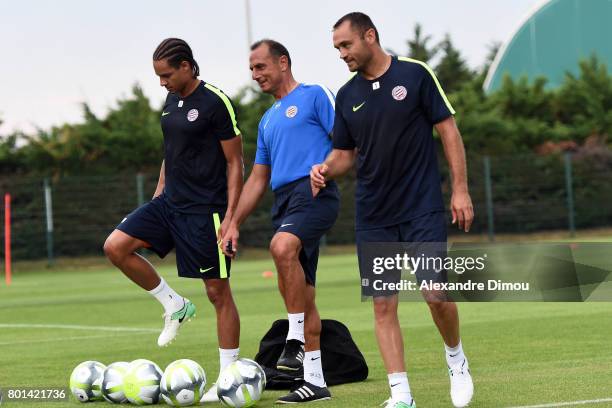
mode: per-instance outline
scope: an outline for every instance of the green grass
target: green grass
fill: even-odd
[[[177,278],[171,261],[158,264],[160,272],[175,289],[196,303],[198,310],[197,318],[182,328],[180,336],[169,348],[159,349],[156,344],[157,332],[112,332],[101,330],[1,327],[7,324],[56,324],[161,329],[161,308],[152,297],[137,287],[113,267],[88,262],[77,268],[59,267],[48,269],[40,266],[23,273],[17,266],[11,288],[0,282],[0,387],[34,386],[39,387],[66,386],[73,367],[84,360],[97,360],[106,364],[143,358],[151,359],[162,367],[179,358],[189,358],[201,362],[212,382],[217,374],[218,360],[214,312],[206,298],[200,281]],[[476,389],[472,407],[502,407],[612,397],[612,347],[612,316],[609,303],[464,303],[459,305],[464,348],[469,358]],[[318,305],[323,318],[340,320],[349,327],[370,368],[367,382],[332,387],[333,401],[314,405],[323,407],[375,407],[388,397],[388,385],[374,337],[371,304],[360,301],[358,272],[354,255],[329,255],[321,257],[318,278]],[[451,407],[442,342],[432,322],[426,305],[422,303],[402,303],[400,316],[406,347],[406,362],[412,390],[419,407]],[[274,269],[269,259],[242,258],[234,264],[232,283],[242,322],[241,354],[249,358],[255,355],[260,339],[274,320],[286,316],[275,279],[262,279],[261,271]],[[79,406],[72,400],[67,403],[5,403],[6,406],[35,407]],[[270,407],[281,392],[267,391],[257,406]],[[99,401],[92,406],[108,405]]]

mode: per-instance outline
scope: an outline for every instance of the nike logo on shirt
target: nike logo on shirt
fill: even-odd
[[[359,105],[355,106],[352,107],[353,111],[354,112],[358,111],[365,103],[365,101],[363,102]]]
[[[170,112],[162,112],[162,116],[165,116],[170,114]]]

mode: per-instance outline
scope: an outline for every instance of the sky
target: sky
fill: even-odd
[[[3,1],[0,10],[0,27],[1,49],[0,78],[2,85],[0,95],[0,136],[18,130],[29,132],[65,123],[76,123],[82,120],[81,104],[86,101],[96,115],[103,116],[120,98],[128,96],[133,85],[138,83],[157,108],[166,94],[152,68],[152,53],[161,40],[168,37],[184,38],[190,45],[201,68],[201,79],[219,87],[231,96],[251,81],[248,66],[248,48],[245,0],[162,0],[59,0],[52,2],[44,0]],[[508,39],[524,15],[541,2],[537,0],[379,0],[310,0],[304,1],[250,0],[252,39],[272,38],[284,44],[292,56],[294,78],[301,82],[325,84],[335,93],[349,76],[348,71],[331,42],[331,28],[338,18],[351,11],[362,11],[370,16],[379,30],[383,47],[404,55],[407,51],[406,40],[412,37],[415,23],[420,23],[425,33],[432,36],[432,45],[440,41],[447,32],[472,68],[476,68],[484,62],[490,44]]]

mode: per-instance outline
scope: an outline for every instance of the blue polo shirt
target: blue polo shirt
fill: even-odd
[[[356,230],[376,229],[403,223],[431,212],[444,211],[437,157],[433,136],[433,126],[451,116],[455,113],[432,70],[424,62],[402,57],[393,57],[390,67],[382,76],[370,81],[357,74],[339,90],[336,101],[336,113],[333,139],[334,149],[357,150]]]
[[[332,149],[332,142],[330,136],[333,129],[334,119],[334,96],[328,89],[320,85],[299,84],[293,91],[273,104],[262,117],[259,124],[255,164],[271,166],[271,179],[270,184],[273,191],[286,184],[309,175],[312,165],[323,162]]]

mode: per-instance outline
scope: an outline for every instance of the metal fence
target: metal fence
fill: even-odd
[[[487,233],[491,241],[497,233],[524,233],[547,230],[566,230],[569,237],[576,229],[612,226],[612,153],[606,150],[595,154],[566,154],[546,156],[529,155],[505,157],[472,156],[468,158],[470,191],[475,209],[474,233]],[[50,258],[50,263],[57,256],[101,255],[104,240],[125,215],[150,198],[156,186],[158,173],[145,174],[119,174],[103,176],[74,176],[55,179],[49,178],[6,176],[0,177],[0,194],[11,194],[12,255],[15,260]],[[325,238],[328,244],[348,244],[354,242],[354,175],[349,175],[339,181],[342,201],[340,215],[334,227]],[[241,246],[267,247],[272,234],[269,213],[273,195],[268,191],[263,200],[241,229]],[[448,172],[441,158],[442,187],[448,204],[450,191]]]

